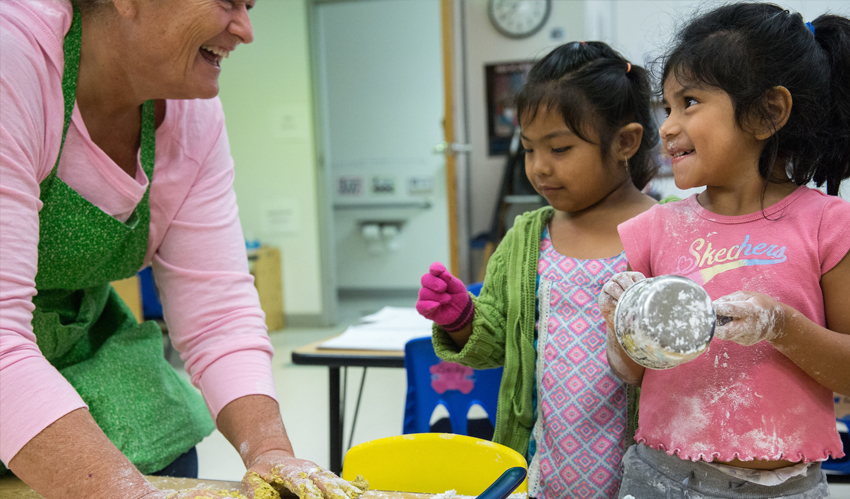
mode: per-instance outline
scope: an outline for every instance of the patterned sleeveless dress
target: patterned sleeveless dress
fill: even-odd
[[[624,252],[612,258],[581,260],[561,255],[554,249],[547,227],[541,236],[537,295],[538,307],[535,423],[530,446],[529,495],[540,499],[616,497],[620,485],[627,405],[625,384],[611,371],[606,359],[606,327],[596,301],[603,285],[614,273],[626,271],[627,263]]]

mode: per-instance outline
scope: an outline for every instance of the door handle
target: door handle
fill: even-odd
[[[435,154],[439,154],[452,155],[460,153],[469,153],[472,151],[472,147],[470,144],[460,143],[450,143],[443,141],[435,146],[433,151]]]

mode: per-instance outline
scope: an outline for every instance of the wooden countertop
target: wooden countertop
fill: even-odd
[[[226,490],[240,490],[240,482],[179,478],[148,476],[148,480],[160,489],[181,490],[200,486]],[[15,476],[0,477],[0,496],[4,499],[43,499],[41,495],[35,492]],[[427,499],[432,496],[426,494],[421,494],[398,492],[374,491],[370,490],[363,495],[361,499]]]
[[[168,489],[176,490],[193,488],[200,485],[207,486],[217,489],[230,490],[240,490],[241,483],[226,481],[189,479],[183,478],[162,477],[148,476],[148,480],[161,490]],[[13,476],[9,476],[0,478],[0,496],[4,499],[43,499],[41,495],[35,492],[18,478]]]

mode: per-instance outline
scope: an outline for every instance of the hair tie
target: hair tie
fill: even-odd
[[[586,42],[585,41],[581,41],[579,42],[582,46],[586,46]]]
[[[807,28],[812,34],[814,37],[815,33],[815,28],[811,22],[806,22],[805,24]]]
[[[628,74],[630,71],[632,66],[631,65],[628,61],[627,63],[627,68],[626,73]]]

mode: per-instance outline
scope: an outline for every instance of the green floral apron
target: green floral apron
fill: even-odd
[[[149,180],[148,189],[128,220],[122,222],[110,216],[85,199],[56,176],[59,159],[49,175],[40,185],[40,198],[44,205],[39,214],[38,266],[33,324],[38,346],[45,357],[74,387],[88,405],[92,416],[112,442],[144,473],[158,472],[213,431],[214,424],[201,397],[164,359],[162,331],[154,321],[139,323],[109,282],[134,276],[141,268],[146,254],[150,219],[149,196],[154,170],[155,138],[154,101],[148,101],[142,106],[141,164]],[[65,41],[65,69],[63,77],[63,93],[65,101],[64,143],[75,100],[81,31],[79,12],[75,8],[73,22]]]

